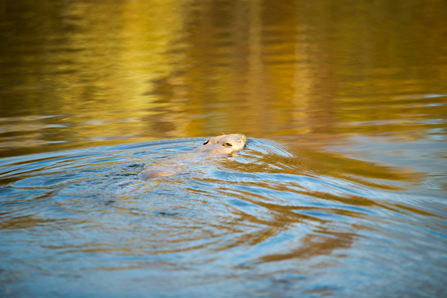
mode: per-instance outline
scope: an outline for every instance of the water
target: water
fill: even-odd
[[[2,1],[0,16],[0,296],[5,297],[373,297],[446,297],[445,278],[447,274],[447,71],[447,5],[442,1],[278,1],[64,1],[39,1]],[[209,137],[223,133],[244,133],[248,138],[247,148],[234,158],[221,158],[195,166],[181,175],[145,182],[136,177],[145,165],[191,151]]]
[[[328,295],[353,296],[379,284],[380,288],[365,296],[407,295],[414,296],[442,293],[446,270],[445,197],[407,193],[404,187],[416,177],[362,161],[307,150],[287,149],[276,143],[260,139],[249,139],[248,148],[232,160],[225,159],[174,177],[143,183],[136,176],[146,160],[155,160],[188,151],[205,139],[187,139],[167,142],[151,142],[42,154],[3,160],[2,167],[2,278],[3,290],[5,295],[80,296],[145,296],[149,290],[150,296],[207,296],[211,292],[218,297],[229,297],[245,292],[249,296],[291,296],[297,292],[311,296]]]

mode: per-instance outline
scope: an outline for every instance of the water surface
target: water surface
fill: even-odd
[[[420,179],[415,175],[366,162],[302,149],[287,149],[270,141],[252,138],[239,157],[221,159],[177,176],[143,182],[138,180],[137,175],[146,160],[154,161],[189,150],[205,140],[188,139],[165,142],[152,142],[33,155],[27,157],[4,159],[2,165],[2,243],[3,291],[11,296],[37,293],[44,296],[145,296],[148,290],[153,296],[207,296],[210,292],[219,297],[230,297],[242,292],[252,296],[291,296],[295,292],[312,295],[354,296],[372,286],[371,281],[382,286],[367,296],[405,295],[424,296],[428,287],[435,293],[442,293],[445,274],[446,251],[445,199],[441,196],[408,193],[406,188]]]
[[[0,3],[0,291],[1,297],[237,297],[444,297],[447,272],[447,38],[447,4],[443,1],[280,1],[51,1],[7,1]],[[247,148],[234,158],[216,159],[173,177],[144,182],[136,177],[144,166],[193,150],[208,137],[224,133],[244,133],[248,138]]]

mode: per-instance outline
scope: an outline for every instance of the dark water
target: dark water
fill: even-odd
[[[447,5],[445,1],[103,1],[6,1],[0,3],[0,297],[445,297],[447,269]],[[208,137],[223,133],[244,133],[248,138],[247,148],[237,157],[220,159],[194,167],[182,175],[146,182],[137,179],[142,166],[192,150]]]

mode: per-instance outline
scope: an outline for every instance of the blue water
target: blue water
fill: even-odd
[[[441,297],[446,294],[445,281],[447,274],[447,238],[445,197],[407,192],[411,179],[405,173],[363,161],[332,154],[296,148],[264,139],[248,138],[247,148],[237,157],[217,159],[180,175],[145,182],[138,180],[137,175],[145,165],[189,151],[203,142],[203,138],[134,143],[38,154],[1,159],[0,168],[0,240],[0,290],[3,297],[207,297],[211,294],[216,297],[325,297]],[[378,178],[377,173],[388,178]]]

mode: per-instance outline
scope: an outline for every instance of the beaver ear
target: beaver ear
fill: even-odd
[[[210,139],[206,140],[203,144],[204,145],[208,144],[209,140]]]

